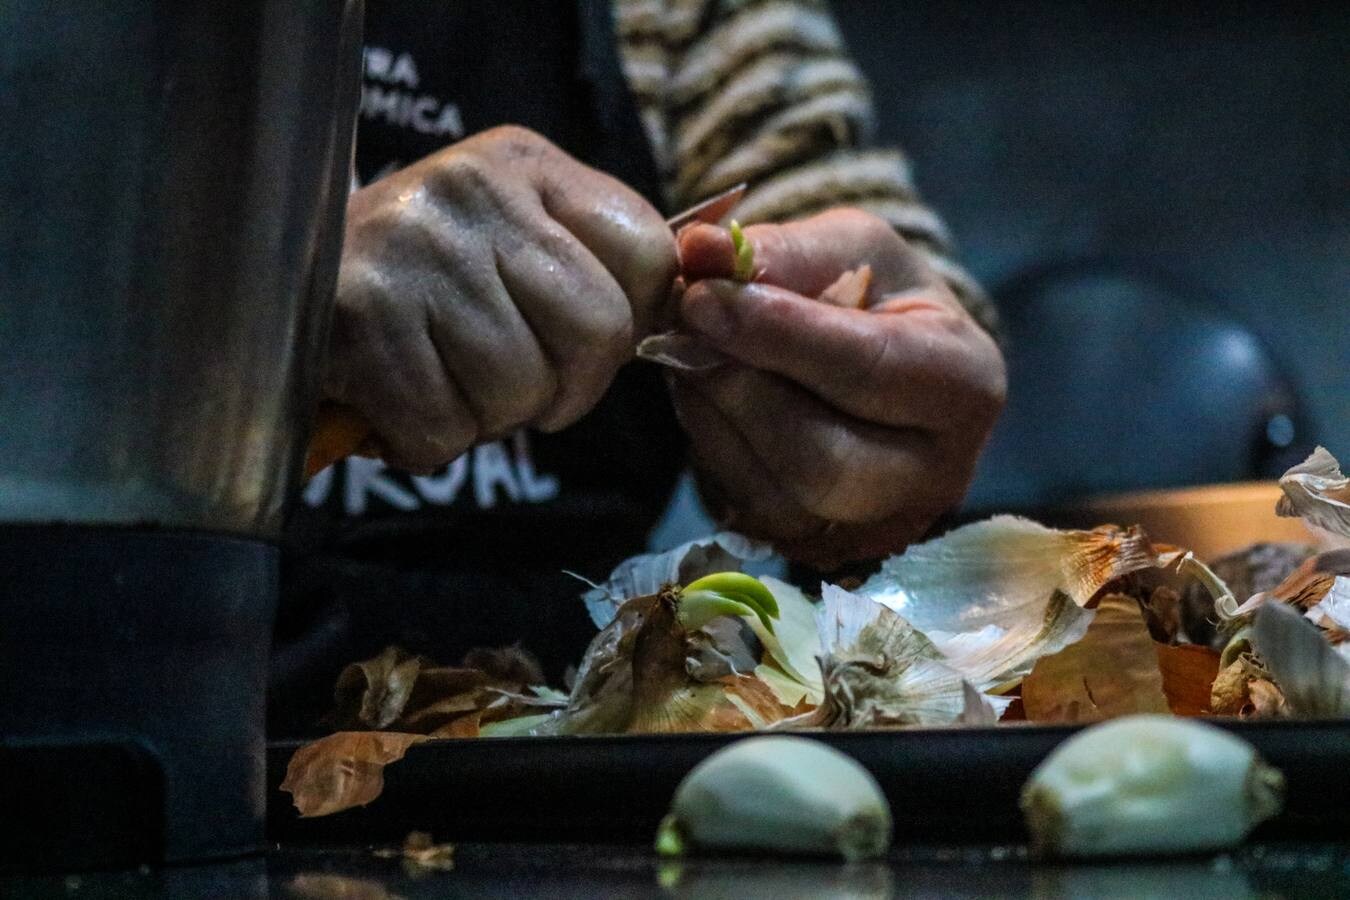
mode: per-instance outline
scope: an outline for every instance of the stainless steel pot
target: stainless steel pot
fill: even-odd
[[[361,0],[237,0],[216,4],[137,0],[53,4],[42,0],[0,2],[0,573],[0,815],[12,826],[0,847],[0,866],[74,868],[229,855],[259,849],[263,841],[266,664],[277,594],[277,533],[297,482],[315,397],[340,248],[359,83]]]
[[[53,5],[42,0],[10,0],[0,6],[0,471],[0,521],[154,524],[269,536],[277,533],[312,410],[339,246],[359,80],[360,0],[240,0],[219,4],[132,0]]]

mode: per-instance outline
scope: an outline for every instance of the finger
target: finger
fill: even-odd
[[[967,316],[924,290],[887,301],[886,312],[845,309],[818,303],[782,288],[764,284],[744,285],[726,281],[702,281],[690,286],[681,301],[682,321],[726,354],[751,367],[776,373],[801,385],[831,405],[858,418],[888,425],[926,428],[947,427],[969,420],[972,426],[992,420],[1002,406],[1003,372],[996,346]]]
[[[616,280],[631,304],[636,335],[645,336],[659,316],[678,270],[674,238],[660,213],[640,195],[616,179],[581,164],[560,152],[545,158],[535,170],[541,200],[548,214],[579,240]]]
[[[729,230],[713,224],[697,223],[682,228],[676,238],[681,275],[689,282],[710,278],[721,279],[733,279],[735,268],[735,249]]]
[[[425,325],[442,364],[472,410],[480,442],[504,437],[544,413],[558,393],[558,383],[554,369],[517,303],[503,283],[500,270],[501,258],[490,244],[473,256],[494,261],[492,267],[477,266],[448,271],[435,261],[452,257],[447,252],[423,254],[429,266],[406,280],[410,290],[417,291],[425,312]],[[529,297],[521,302],[537,306],[539,301]],[[431,234],[427,240],[436,241],[441,237]]]
[[[633,324],[630,302],[614,278],[579,241],[551,219],[540,229],[541,239],[516,253],[498,256],[498,266],[504,286],[537,339],[554,371],[558,388],[548,407],[532,423],[542,431],[556,431],[579,419],[601,399],[619,368],[632,356]]]
[[[687,380],[687,387],[715,407],[752,449],[775,484],[788,493],[802,510],[834,522],[868,522],[893,514],[898,502],[929,510],[946,502],[945,479],[940,477],[941,464],[935,466],[935,437],[919,430],[887,428],[845,417],[796,385],[773,374],[737,366],[724,369],[706,378]]]
[[[325,375],[324,396],[351,407],[370,423],[383,456],[391,465],[413,472],[429,472],[462,453],[476,442],[477,428],[473,413],[446,372],[414,304],[392,300],[382,277],[372,271],[358,272],[344,266],[340,295],[346,300],[336,308],[330,335],[330,364]]]
[[[803,220],[781,224],[752,225],[743,231],[754,250],[755,282],[781,286],[808,297],[816,297],[844,273],[869,264],[874,271],[869,305],[888,294],[940,283],[938,276],[883,219],[856,209],[835,209]],[[710,278],[730,279],[734,271],[734,252],[729,232],[714,225],[695,225],[682,230],[677,239],[682,274],[689,282]]]
[[[699,476],[699,491],[721,525],[773,542],[775,549],[788,559],[813,566],[824,572],[852,560],[881,558],[902,551],[909,542],[921,538],[933,520],[933,513],[924,505],[906,502],[881,521],[849,524],[830,521],[802,510],[791,496],[768,476],[769,467],[735,428],[732,422],[688,383],[676,382],[673,394],[678,418],[691,437],[691,457]]]
[[[824,530],[828,523],[800,508],[791,494],[778,485],[770,475],[770,468],[716,406],[688,384],[677,382],[673,394],[676,413],[681,425],[691,437],[690,450],[693,465],[701,473],[700,490],[720,525],[758,535],[771,535],[777,540],[804,540]]]

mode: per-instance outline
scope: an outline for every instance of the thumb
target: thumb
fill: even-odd
[[[885,221],[861,210],[841,208],[791,223],[750,225],[743,231],[754,251],[755,282],[781,287],[811,298],[819,295],[845,273],[869,264],[873,270],[873,281],[869,305],[885,295],[931,285],[938,277]],[[725,228],[698,223],[681,231],[677,240],[682,275],[688,283],[710,278],[731,279],[735,268],[735,253],[730,234]]]
[[[697,223],[682,229],[677,236],[677,249],[681,274],[688,283],[706,279],[730,279],[734,276],[735,252],[730,232],[725,228],[705,223]]]

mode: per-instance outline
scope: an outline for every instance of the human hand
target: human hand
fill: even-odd
[[[788,557],[824,568],[898,551],[959,502],[969,484],[979,452],[1002,407],[1007,383],[1003,361],[995,342],[966,313],[948,287],[883,220],[861,211],[840,208],[797,223],[748,227],[744,232],[754,249],[756,280],[748,285],[730,280],[734,263],[730,234],[705,224],[686,229],[678,238],[683,275],[689,283],[680,305],[681,323],[733,361],[710,372],[674,374],[676,410],[689,435],[701,488],[715,516],[728,526],[771,541]],[[814,299],[845,273],[865,265],[873,270],[862,308],[844,308]]]
[[[576,420],[596,404],[667,298],[677,267],[674,240],[658,211],[622,183],[581,164],[538,135],[521,128],[502,127],[468,138],[354,193],[349,200],[324,396],[353,410],[371,424],[380,453],[392,466],[427,473],[477,443],[499,438],[525,425],[555,432]]]

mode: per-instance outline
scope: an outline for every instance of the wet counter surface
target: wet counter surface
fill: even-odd
[[[1182,897],[1186,900],[1350,896],[1350,843],[1254,845],[1233,853],[1176,860],[1065,865],[1030,862],[1021,847],[897,849],[884,863],[845,865],[826,861],[726,858],[665,863],[643,847],[545,844],[458,844],[452,870],[419,870],[397,859],[377,858],[367,847],[278,848],[263,856],[210,865],[62,876],[0,878],[0,898],[300,898],[318,900],[379,900],[454,897],[511,898],[721,898],[785,900],[800,898],[881,898],[898,897],[975,898]]]

